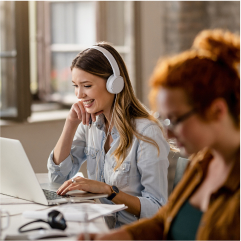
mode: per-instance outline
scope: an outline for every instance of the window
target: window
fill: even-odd
[[[0,22],[1,28],[0,36],[1,34],[0,61],[1,76],[0,83],[0,104],[1,110],[0,115],[2,119],[9,119],[21,121],[26,119],[30,114],[30,108],[31,98],[29,84],[30,77],[29,74],[29,41],[28,26],[28,15],[28,2],[22,2],[0,1]]]
[[[81,51],[94,44],[98,41],[107,41],[113,44],[115,48],[119,51],[129,67],[132,76],[134,75],[133,68],[133,58],[134,52],[132,48],[133,23],[132,18],[133,15],[131,2],[105,2],[83,1],[77,2],[65,1],[57,2],[53,1],[51,2],[37,2],[38,16],[38,35],[41,40],[38,43],[38,62],[39,80],[39,95],[42,100],[58,102],[67,105],[73,104],[77,99],[74,93],[71,81],[70,65],[75,56]],[[40,73],[46,73],[45,75]]]
[[[122,56],[125,62],[135,89],[134,34],[134,2],[122,1],[33,1],[26,2],[14,1],[0,1],[1,44],[0,66],[1,70],[0,93],[1,118],[13,119],[20,121],[26,120],[36,108],[36,103],[45,103],[49,104],[58,103],[58,106],[69,106],[74,103],[77,99],[74,94],[74,90],[71,83],[71,78],[70,65],[76,54],[99,41],[106,41],[111,43]]]

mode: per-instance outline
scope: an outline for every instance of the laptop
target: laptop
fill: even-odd
[[[61,203],[76,202],[82,202],[86,200],[98,198],[107,197],[107,194],[96,194],[82,191],[78,190],[67,193],[69,195],[61,196],[56,194],[56,192],[61,185],[57,183],[42,183],[42,188],[36,176],[22,145],[19,140],[17,140],[0,137],[0,193],[22,199],[45,205],[56,205]]]

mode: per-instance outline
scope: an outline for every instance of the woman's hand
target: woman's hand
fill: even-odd
[[[58,189],[57,194],[60,195],[65,195],[68,191],[77,190],[81,190],[93,193],[102,193],[110,195],[111,193],[111,189],[109,185],[105,183],[89,179],[81,177],[76,177],[75,176],[74,181],[73,183],[71,178],[70,180],[64,182],[64,184]]]
[[[84,106],[82,102],[83,101],[79,101],[75,103],[74,103],[71,108],[67,118],[69,120],[72,122],[74,122],[78,123],[78,124],[82,122],[84,125],[89,124],[90,116],[91,116],[93,122],[97,121],[96,120],[96,116],[102,113],[104,111],[100,111],[96,113],[91,114],[87,112],[86,111]]]
[[[123,229],[116,229],[118,230],[114,230],[106,234],[99,234],[93,233],[89,234],[89,240],[133,240],[131,236],[128,232]],[[78,240],[84,240],[85,236],[84,234],[80,234],[78,238]]]

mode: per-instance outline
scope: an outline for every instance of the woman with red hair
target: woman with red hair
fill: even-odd
[[[168,202],[152,219],[145,219],[104,235],[98,235],[92,234],[92,239],[114,240],[130,239],[143,240],[148,239],[201,240],[240,240],[240,79],[237,65],[240,60],[240,38],[228,31],[216,30],[204,30],[195,38],[192,49],[160,62],[157,66],[151,78],[152,90],[150,96],[151,102],[161,116],[167,118],[163,123],[167,128],[168,137],[175,139],[182,153],[188,155],[190,160],[183,177],[170,197]]]

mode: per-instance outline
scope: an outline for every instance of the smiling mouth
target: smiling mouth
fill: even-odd
[[[86,101],[83,101],[84,106],[88,106],[94,102],[94,99]]]

